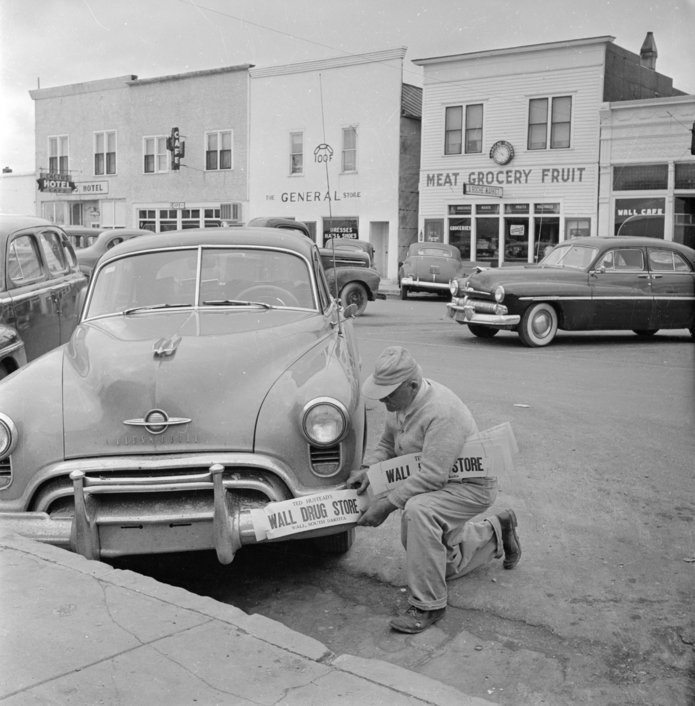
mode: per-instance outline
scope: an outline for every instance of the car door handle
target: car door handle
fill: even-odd
[[[652,274],[652,278],[655,279],[659,279],[663,277],[662,275],[658,274]]]
[[[650,277],[650,275],[648,274],[640,274],[639,273],[638,278],[645,279],[649,279]]]

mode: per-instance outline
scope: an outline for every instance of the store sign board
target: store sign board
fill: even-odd
[[[503,187],[500,187],[465,183],[463,186],[463,193],[469,195],[473,195],[497,197],[501,198],[503,195]]]
[[[41,173],[37,182],[39,191],[57,193],[72,193],[75,189],[75,184],[72,180],[70,174],[56,173]]]
[[[75,184],[77,194],[84,195],[100,195],[109,193],[109,181],[94,181],[92,182],[81,182]]]

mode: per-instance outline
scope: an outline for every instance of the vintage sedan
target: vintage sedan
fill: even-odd
[[[79,271],[74,250],[63,230],[46,220],[30,216],[0,215],[0,378],[4,377],[31,360],[67,341],[78,321],[81,294],[88,282]]]
[[[516,330],[522,343],[530,347],[541,347],[552,343],[559,329],[570,331],[601,330],[630,330],[641,336],[653,336],[659,329],[687,329],[695,337],[695,250],[677,243],[646,237],[609,236],[576,238],[558,245],[537,265],[482,270],[463,280],[452,283],[452,301],[447,305],[448,315],[459,323],[468,325],[470,332],[482,338],[490,338],[502,330]]]
[[[450,293],[450,285],[454,279],[463,277],[473,266],[466,269],[461,257],[459,249],[452,245],[434,242],[418,242],[410,245],[405,259],[399,268],[399,283],[401,299],[407,299],[409,293],[417,292],[432,293],[448,297]]]
[[[0,526],[65,547],[92,558],[213,549],[222,563],[229,563],[241,547],[258,541],[251,512],[268,504],[341,488],[350,470],[361,466],[365,433],[365,409],[360,393],[360,360],[353,329],[354,307],[342,308],[330,294],[317,246],[308,239],[287,231],[269,228],[191,229],[133,238],[106,252],[93,273],[79,323],[68,344],[46,354],[0,382]],[[339,526],[311,530],[324,550],[342,552],[349,548],[355,530]]]
[[[111,229],[100,232],[99,234],[91,245],[81,248],[76,251],[76,255],[80,270],[88,277],[90,277],[98,259],[108,250],[126,240],[142,235],[151,235],[153,231],[141,229]]]

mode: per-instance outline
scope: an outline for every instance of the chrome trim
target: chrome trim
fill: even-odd
[[[189,418],[171,417],[163,410],[156,408],[148,411],[143,418],[136,418],[127,420],[123,420],[123,424],[131,426],[143,427],[151,434],[156,435],[161,434],[167,431],[169,426],[186,424],[193,421]],[[164,419],[153,422],[150,417],[154,415],[161,415]]]
[[[412,277],[401,277],[401,286],[411,286],[426,289],[436,289],[449,290],[450,286],[450,282],[444,283],[439,283],[427,280],[415,279]]]

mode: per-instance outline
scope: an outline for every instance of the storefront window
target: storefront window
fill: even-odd
[[[528,262],[528,243],[529,223],[528,218],[513,218],[509,217],[505,219],[505,242],[504,261],[524,262]]]
[[[357,218],[323,218],[323,232],[324,244],[332,238],[359,238],[359,222]]]
[[[675,189],[695,189],[695,162],[690,163],[675,163]]]
[[[618,191],[637,190],[666,189],[668,180],[668,164],[653,164],[651,165],[630,165],[613,167],[613,190]]]
[[[643,236],[659,238],[664,238],[665,198],[648,198],[644,199],[615,199],[615,235],[624,235]]]
[[[424,224],[424,240],[427,242],[443,242],[443,237],[444,223],[442,219],[425,219]]]
[[[476,220],[476,252],[474,261],[479,262],[487,262],[494,266],[498,263],[499,237],[499,220],[497,217],[493,218],[477,217]],[[480,212],[480,206],[478,206],[475,211]]]
[[[695,197],[676,197],[674,205],[674,240],[695,249]]]
[[[585,219],[577,218],[579,219],[567,218],[565,221],[565,239],[570,239],[576,237],[583,237],[590,236],[591,228],[591,224],[590,219]]]
[[[463,259],[467,260],[471,260],[471,237],[472,219],[469,217],[459,217],[455,218],[449,218],[449,244],[458,248]]]
[[[537,213],[535,220],[534,247],[534,262],[538,262],[543,259],[549,250],[559,243],[559,235],[560,231],[559,218],[555,216],[548,216]]]

